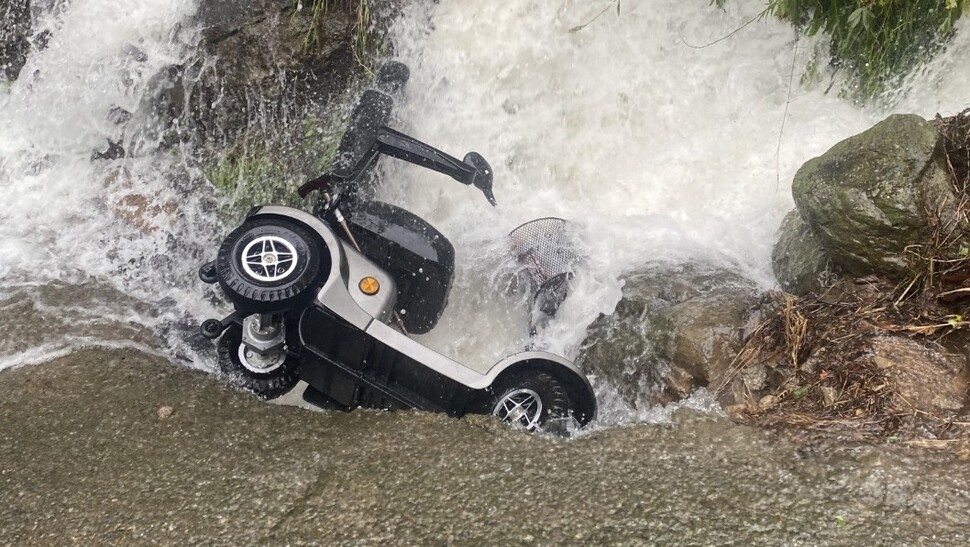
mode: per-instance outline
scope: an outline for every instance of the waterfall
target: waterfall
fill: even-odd
[[[915,112],[931,119],[938,111],[949,115],[970,106],[970,21],[961,20],[954,42],[933,63],[911,79],[889,107],[861,108],[827,90],[832,76],[825,71],[825,38],[800,38],[789,24],[772,18],[757,20],[763,1],[730,1],[722,12],[701,1],[662,0],[620,3],[619,12],[611,1],[513,2],[499,10],[471,0],[411,5],[396,27],[395,46],[412,71],[408,98],[398,120],[407,130],[459,154],[474,149],[493,162],[498,209],[490,209],[481,197],[452,187],[453,182],[405,165],[385,163],[385,195],[433,222],[455,244],[460,268],[455,293],[471,293],[471,298],[455,299],[432,343],[466,359],[489,358],[523,344],[521,323],[510,328],[505,311],[480,319],[483,304],[499,292],[491,272],[505,234],[523,221],[545,216],[560,216],[578,224],[589,260],[544,342],[554,351],[574,357],[588,324],[601,313],[609,313],[620,297],[619,276],[648,261],[680,262],[701,257],[741,271],[767,288],[774,284],[769,257],[781,219],[793,206],[790,183],[800,165],[843,139],[864,130],[892,112]],[[803,85],[802,74],[817,55],[818,78]]]

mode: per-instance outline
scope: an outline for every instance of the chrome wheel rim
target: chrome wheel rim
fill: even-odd
[[[267,374],[272,372],[281,367],[286,359],[286,350],[282,349],[275,351],[268,355],[264,356],[249,348],[245,343],[241,343],[238,350],[238,357],[241,365],[249,371],[258,374]]]
[[[258,237],[245,246],[242,253],[242,267],[246,274],[256,280],[264,282],[275,282],[286,278],[295,271],[297,263],[297,255],[295,247],[288,241],[278,236],[267,235]]]
[[[538,430],[539,422],[543,408],[541,399],[535,391],[528,389],[520,388],[507,393],[498,401],[493,409],[493,414],[501,419],[505,423],[531,431]]]

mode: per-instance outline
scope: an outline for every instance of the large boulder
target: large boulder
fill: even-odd
[[[952,224],[958,200],[949,182],[950,178],[937,131],[931,123],[916,115],[892,115],[869,130],[840,142],[824,154],[805,163],[795,175],[792,191],[797,210],[834,263],[854,275],[883,274],[898,278],[907,272],[906,250],[912,246],[926,243],[932,239],[934,229],[940,225]],[[807,262],[795,269],[809,272],[819,256],[815,251],[799,251]],[[789,241],[781,243],[790,250],[776,250],[776,254],[791,253]]]
[[[703,264],[651,265],[623,277],[622,297],[612,314],[601,316],[591,325],[577,362],[578,366],[615,387],[622,398],[634,407],[666,402],[684,397],[700,387],[719,384],[729,370],[740,348],[746,317],[758,299],[756,284],[735,272]]]
[[[300,118],[306,114],[306,105],[320,104],[343,92],[359,68],[354,59],[353,44],[356,15],[349,10],[334,6],[322,13],[314,14],[309,2],[299,12],[293,0],[205,0],[200,6],[197,18],[203,30],[203,48],[208,63],[199,67],[198,78],[189,85],[188,106],[196,129],[202,129],[196,136],[211,141],[219,148],[238,142],[242,134],[272,127],[273,134],[249,135],[250,141],[271,139],[295,121],[301,140],[305,131]]]
[[[397,12],[397,0],[368,0],[366,11],[358,11],[356,2],[320,2],[285,0],[201,0],[195,21],[202,31],[197,58],[160,74],[150,85],[149,99],[139,108],[147,119],[145,137],[131,140],[157,142],[179,148],[206,179],[231,198],[224,201],[225,213],[234,216],[256,204],[268,202],[298,204],[296,189],[301,183],[326,171],[343,131],[348,104],[373,78],[368,65],[376,65],[380,56],[387,54],[384,37]]]
[[[5,0],[4,5],[0,5],[0,80],[16,80],[26,60],[30,45],[28,40],[31,30],[31,15],[30,0]]]

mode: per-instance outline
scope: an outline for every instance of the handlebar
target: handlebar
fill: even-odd
[[[459,160],[423,142],[385,126],[378,130],[377,143],[379,152],[447,175],[461,183],[474,186],[483,192],[491,205],[497,206],[492,190],[493,177],[491,167],[484,158],[476,152],[469,152],[463,160]]]
[[[348,128],[343,136],[329,173],[308,182],[300,187],[299,192],[302,198],[314,190],[327,188],[331,181],[340,182],[356,181],[373,165],[380,154],[391,156],[447,175],[459,182],[476,187],[482,192],[491,205],[497,205],[492,189],[493,173],[487,161],[477,152],[469,152],[461,161],[434,147],[387,126],[394,100],[387,94],[373,89],[364,92],[351,114]],[[399,63],[393,63],[381,70],[380,87],[390,90],[399,89],[407,78],[407,67]]]

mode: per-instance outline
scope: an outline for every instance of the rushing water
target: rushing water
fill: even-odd
[[[486,3],[470,1],[412,6],[397,26],[398,53],[412,68],[410,93],[400,121],[408,130],[459,153],[474,149],[493,162],[498,209],[490,209],[480,197],[410,166],[386,163],[387,194],[433,222],[454,241],[460,264],[457,292],[474,296],[453,302],[433,343],[467,359],[491,359],[524,344],[522,321],[508,321],[508,312],[482,315],[489,302],[501,298],[503,280],[494,278],[494,264],[502,259],[504,234],[523,221],[544,216],[561,216],[577,224],[589,259],[559,317],[541,341],[554,351],[573,357],[588,325],[599,313],[609,313],[619,297],[619,275],[649,260],[676,261],[703,256],[746,273],[767,287],[773,284],[769,256],[778,224],[793,205],[789,185],[799,165],[846,137],[866,129],[891,111],[913,111],[931,119],[937,112],[952,113],[970,106],[970,21],[964,21],[956,40],[938,60],[909,83],[910,90],[894,96],[890,109],[860,109],[827,90],[831,77],[823,72],[815,84],[798,85],[811,58],[827,46],[822,40],[798,38],[789,24],[771,19],[751,24],[730,38],[718,41],[757,16],[764,2],[728,2],[726,11],[711,9],[706,1],[661,0],[624,3],[597,16],[611,2],[509,2],[498,12]]]
[[[800,164],[893,111],[914,111],[927,117],[970,106],[970,21],[962,21],[952,45],[931,65],[913,77],[888,110],[859,108],[829,92],[825,73],[817,84],[798,85],[807,62],[826,44],[797,36],[788,24],[772,20],[755,22],[731,37],[705,47],[756,16],[762,1],[730,1],[723,12],[703,1],[663,0],[627,2],[596,17],[610,2],[524,0],[496,6],[470,0],[437,3],[427,0],[408,3],[391,36],[400,59],[411,66],[410,91],[396,112],[396,126],[459,156],[474,149],[492,162],[499,208],[493,208],[474,190],[400,162],[383,162],[383,197],[425,217],[451,238],[458,252],[458,275],[446,317],[426,342],[465,361],[492,361],[529,343],[522,303],[506,293],[504,235],[523,221],[557,215],[573,221],[588,262],[558,318],[537,343],[573,358],[588,324],[620,298],[620,274],[648,260],[678,261],[703,256],[740,270],[767,287],[773,283],[769,261],[774,232],[791,205],[790,180]],[[0,368],[42,360],[86,344],[152,346],[124,329],[149,329],[162,337],[161,351],[211,368],[211,358],[184,340],[196,320],[218,313],[219,305],[203,295],[194,268],[212,255],[225,228],[211,212],[216,192],[177,150],[162,149],[147,114],[157,75],[195,55],[198,37],[191,21],[197,7],[195,0],[74,0],[35,14],[35,34],[49,33],[46,47],[32,52],[18,80],[0,87],[0,256],[0,309],[24,309],[57,328],[10,330],[0,341]],[[92,159],[92,153],[106,150],[111,142],[121,142],[130,156],[119,160]],[[135,114],[119,118],[119,108]]]
[[[803,67],[824,42],[797,38],[789,25],[772,20],[755,22],[729,38],[702,48],[754,18],[763,1],[733,0],[720,12],[704,0],[623,1],[619,14],[610,8],[580,31],[570,32],[613,3],[587,0],[501,2],[420,0],[409,3],[392,34],[399,55],[413,69],[408,95],[396,111],[396,126],[457,155],[476,149],[492,162],[499,208],[491,208],[477,191],[399,162],[384,162],[382,197],[426,217],[454,241],[459,270],[447,315],[426,342],[466,361],[493,360],[528,343],[522,302],[507,293],[505,234],[520,223],[541,216],[560,216],[572,221],[587,260],[561,313],[537,343],[573,358],[591,320],[616,305],[622,273],[648,260],[679,261],[700,256],[740,270],[766,287],[773,284],[769,261],[774,232],[791,205],[790,182],[797,167],[841,139],[865,129],[892,111],[949,114],[970,106],[970,19],[962,21],[949,48],[890,98],[891,108],[861,109],[826,92],[826,74],[814,85],[798,86]],[[602,424],[651,422],[595,431],[574,441],[522,437],[484,422],[410,413],[296,415],[293,434],[273,429],[283,411],[250,416],[221,403],[225,390],[155,379],[160,389],[140,386],[145,370],[115,351],[81,351],[48,371],[73,371],[64,381],[4,374],[22,405],[6,401],[16,456],[4,474],[14,531],[31,520],[16,513],[40,495],[43,508],[64,509],[76,525],[76,508],[111,500],[110,515],[150,514],[153,525],[173,517],[156,511],[157,483],[139,489],[103,454],[147,451],[148,469],[167,468],[161,453],[172,453],[178,495],[200,484],[237,484],[240,477],[296,487],[264,470],[311,457],[321,477],[340,477],[335,495],[301,497],[287,516],[306,506],[310,523],[325,523],[327,537],[370,538],[382,524],[417,516],[399,536],[425,542],[439,530],[457,526],[469,537],[527,538],[519,530],[576,542],[654,537],[666,542],[812,544],[961,543],[967,531],[965,463],[871,447],[821,457],[720,418],[702,393],[682,405],[635,414],[611,396],[611,387],[597,384]],[[35,33],[51,32],[45,48],[32,52],[19,80],[0,87],[0,370],[73,353],[81,346],[136,347],[211,370],[212,355],[190,339],[198,320],[218,313],[220,307],[195,279],[198,264],[211,258],[226,227],[212,213],[218,195],[178,149],[162,149],[148,114],[158,75],[196,55],[195,0],[51,0],[59,9],[36,13]],[[80,455],[74,475],[118,491],[136,509],[119,513],[114,494],[100,496],[62,481],[44,489],[51,453],[45,435]],[[160,404],[176,406],[176,416],[191,416],[198,396],[215,405],[212,412],[172,423],[202,431],[201,449],[138,421]],[[255,470],[213,482],[208,473],[226,472],[212,431],[238,453],[238,439],[263,439],[245,462]],[[111,422],[151,437],[128,442],[99,437]],[[122,142],[130,157],[118,160],[91,159],[112,142]],[[526,508],[543,518],[525,518],[508,493],[536,492]],[[250,522],[264,522],[267,508],[256,502],[259,514],[237,526],[252,540]],[[362,531],[354,527],[353,514],[379,519]],[[264,490],[232,487],[226,497],[237,507],[240,493]],[[78,435],[74,417],[97,424]],[[469,513],[484,530],[463,527]],[[50,427],[66,420],[69,436]],[[200,533],[211,536],[221,529],[207,524]],[[186,455],[201,457],[203,464],[187,465]],[[107,376],[80,374],[84,366]],[[157,480],[139,468],[137,479]],[[319,447],[334,451],[321,461]]]
[[[212,243],[214,221],[206,211],[213,192],[182,166],[178,151],[163,152],[147,117],[158,76],[169,67],[184,62],[192,52],[197,35],[186,23],[196,10],[195,0],[149,0],[134,4],[125,0],[77,0],[70,2],[34,2],[34,38],[46,41],[46,47],[32,51],[17,81],[0,86],[0,187],[5,202],[0,211],[0,302],[4,309],[30,299],[34,310],[47,310],[49,317],[65,315],[63,329],[26,327],[38,342],[29,352],[22,351],[24,338],[9,324],[0,346],[0,367],[43,360],[86,343],[124,344],[106,326],[100,335],[75,336],[71,325],[141,325],[156,329],[207,309],[195,295],[193,269]],[[93,288],[77,292],[66,300],[42,287],[53,281]],[[122,160],[92,159],[96,153],[107,151],[111,142],[121,143],[130,155]],[[181,351],[175,336],[163,342],[173,352]],[[132,298],[147,305],[132,306]]]

